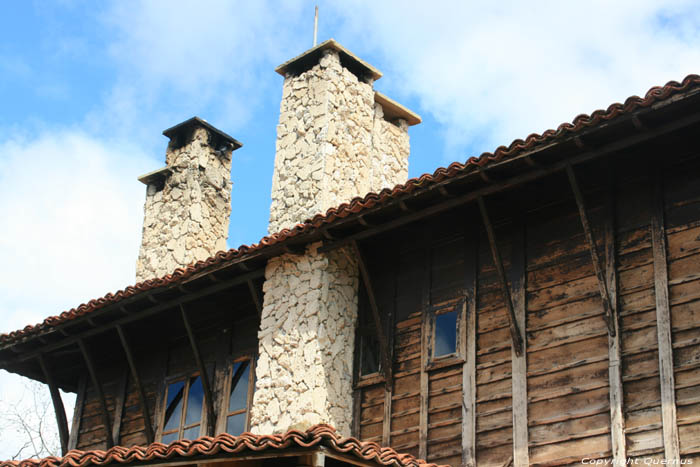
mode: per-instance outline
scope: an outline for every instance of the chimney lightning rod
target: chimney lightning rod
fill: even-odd
[[[317,45],[317,41],[318,21],[318,6],[315,6],[314,28],[313,39],[313,45],[314,47]]]

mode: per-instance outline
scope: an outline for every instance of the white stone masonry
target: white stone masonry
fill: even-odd
[[[172,149],[170,145],[166,154],[166,162],[171,171],[160,190],[156,184],[149,184],[147,190],[141,250],[137,261],[136,276],[138,281],[164,276],[171,273],[177,268],[186,266],[200,260],[204,260],[225,249],[231,209],[230,205],[232,184],[230,178],[232,148],[217,151],[210,143],[211,134],[204,127],[195,127],[185,145]]]

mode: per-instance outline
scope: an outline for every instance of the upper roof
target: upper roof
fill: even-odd
[[[333,50],[339,53],[341,64],[354,74],[360,78],[367,77],[376,80],[382,77],[382,73],[374,67],[358,57],[331,38],[315,46],[310,49],[278,66],[275,71],[285,77],[289,73],[298,75],[318,64],[325,50]]]
[[[578,138],[588,131],[604,131],[615,121],[628,121],[643,111],[659,110],[678,103],[685,97],[700,95],[700,76],[693,74],[683,79],[681,83],[672,80],[664,86],[651,88],[643,98],[636,96],[629,97],[624,103],[614,103],[604,110],[596,110],[590,115],[580,114],[570,123],[563,123],[555,130],[551,129],[539,134],[531,134],[525,140],[517,139],[508,146],[500,146],[493,153],[487,152],[478,157],[472,157],[464,163],[455,162],[446,167],[439,168],[433,173],[410,179],[405,183],[354,199],[293,227],[262,238],[258,243],[220,252],[206,260],[178,269],[163,277],[144,281],[82,304],[59,315],[46,318],[42,323],[5,334],[0,335],[0,347],[7,348],[23,340],[111,305],[154,289],[182,284],[192,279],[234,264],[238,264],[266,253],[279,254],[285,252],[282,248],[295,242],[307,242],[311,235],[319,237],[322,230],[341,224],[345,218],[362,215],[375,209],[413,197],[450,182],[492,167],[499,167],[504,163],[563,142]]]
[[[327,448],[330,452],[350,456],[370,464],[403,467],[439,467],[435,464],[430,464],[409,454],[401,454],[391,448],[383,447],[373,442],[362,442],[354,438],[342,438],[331,426],[322,424],[311,427],[305,431],[292,430],[280,435],[255,435],[248,433],[235,436],[225,433],[212,437],[201,437],[195,440],[178,440],[167,445],[157,442],[147,446],[139,446],[131,447],[115,446],[106,451],[98,450],[88,451],[72,450],[62,457],[53,456],[40,459],[31,459],[20,461],[5,461],[0,463],[0,467],[84,467],[96,465],[156,462],[186,460],[195,457],[199,461],[222,457],[232,460],[247,454],[260,453],[271,451],[281,454],[289,448]]]

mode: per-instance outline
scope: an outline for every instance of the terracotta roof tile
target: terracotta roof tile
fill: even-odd
[[[296,447],[309,448],[323,446],[338,453],[351,455],[363,460],[383,465],[392,465],[398,467],[439,467],[435,464],[430,464],[409,454],[401,454],[390,448],[381,446],[372,442],[362,442],[354,438],[344,438],[339,436],[331,425],[314,425],[306,431],[292,430],[282,435],[254,435],[250,433],[234,436],[225,433],[213,437],[204,437],[194,440],[182,440],[173,442],[167,445],[157,442],[147,446],[124,447],[116,446],[106,451],[99,450],[89,451],[72,450],[62,457],[50,457],[17,461],[5,461],[0,463],[0,467],[82,467],[115,463],[146,462],[169,460],[198,456],[210,456],[231,454],[231,458],[235,459],[236,455],[271,450],[283,450]]]
[[[672,81],[663,86],[652,87],[643,98],[636,96],[629,97],[624,103],[614,103],[604,110],[596,110],[591,115],[581,114],[570,123],[562,123],[556,130],[550,129],[540,134],[533,133],[523,140],[518,138],[508,146],[500,146],[492,153],[486,152],[477,157],[472,157],[464,163],[455,162],[446,167],[439,168],[431,174],[423,174],[391,189],[386,188],[377,193],[371,193],[354,199],[293,227],[262,238],[259,243],[219,252],[211,258],[177,270],[163,277],[145,281],[89,302],[55,316],[47,317],[42,323],[5,334],[0,335],[0,345],[6,345],[33,334],[148,290],[181,282],[187,278],[212,266],[234,260],[283,242],[294,237],[328,225],[338,220],[389,201],[403,195],[409,195],[417,190],[487,165],[513,157],[523,152],[577,133],[640,109],[647,108],[672,97],[700,86],[700,76],[691,73],[680,82]]]

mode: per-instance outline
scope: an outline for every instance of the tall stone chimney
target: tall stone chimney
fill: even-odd
[[[269,231],[275,233],[358,196],[406,181],[408,173],[409,139],[408,126],[421,122],[417,115],[373,89],[373,82],[382,76],[378,70],[358,58],[331,39],[324,42],[278,67],[276,71],[285,77],[277,136]],[[286,254],[269,260],[265,271],[264,301],[259,334],[259,356],[256,372],[257,380],[251,417],[251,430],[258,433],[280,432],[317,423],[330,423],[342,434],[349,435],[352,419],[352,372],[358,297],[358,270],[354,255],[345,248],[322,254],[317,251],[319,244],[312,244],[303,255]]]
[[[142,241],[136,269],[136,281],[165,276],[176,269],[213,256],[216,252],[225,249],[231,209],[230,205],[232,184],[230,176],[232,151],[241,147],[241,143],[198,117],[194,117],[162,132],[170,139],[166,152],[166,167],[139,177],[139,181],[147,185]]]

